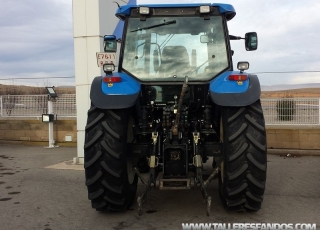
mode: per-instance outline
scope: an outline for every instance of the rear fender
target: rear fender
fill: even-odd
[[[128,108],[134,105],[140,93],[140,89],[141,87],[140,83],[128,75],[124,73],[113,73],[112,75],[108,75],[108,77],[116,76],[117,77],[121,77],[122,81],[114,83],[107,83],[103,81],[104,77],[98,76],[100,77],[95,77],[93,81],[91,86],[90,97],[92,103],[99,108],[104,109],[119,109]]]
[[[261,90],[259,80],[256,75],[252,75],[245,73],[241,73],[248,76],[248,80],[242,81],[232,81],[228,79],[228,76],[232,74],[239,74],[239,71],[228,71],[213,79],[210,83],[209,89],[210,95],[211,100],[216,104],[223,106],[245,106],[249,105],[253,103],[259,99],[261,94]]]

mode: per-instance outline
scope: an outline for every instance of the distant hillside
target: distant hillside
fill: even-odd
[[[273,98],[286,97],[288,96],[293,97],[316,98],[320,98],[320,83],[315,83],[311,84],[302,84],[292,85],[288,84],[267,86],[261,86],[262,90],[261,97],[264,98]],[[0,84],[0,95],[30,95],[47,94],[45,87],[38,87],[15,85],[4,85]],[[76,94],[76,86],[60,86],[55,88],[58,94]]]
[[[32,95],[47,94],[45,87],[21,86],[23,85],[4,85],[0,84],[0,95]],[[59,94],[75,94],[75,87],[73,86],[61,86],[63,87],[58,86],[60,87],[55,87],[56,92]]]
[[[320,83],[309,83],[307,84],[289,84],[273,85],[269,86],[261,85],[261,90],[264,91],[279,91],[288,90],[297,89],[314,88],[319,88],[320,91]]]

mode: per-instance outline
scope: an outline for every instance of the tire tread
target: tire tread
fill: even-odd
[[[104,212],[107,211],[124,211],[129,208],[134,200],[136,193],[138,180],[136,174],[133,181],[129,182],[127,170],[127,161],[126,157],[128,121],[130,114],[129,109],[107,110],[98,108],[92,104],[88,112],[88,118],[85,130],[84,164],[86,180],[86,184],[88,191],[88,199],[91,200],[91,206],[98,211]]]
[[[266,133],[263,112],[261,108],[260,99],[251,105],[244,107],[222,107],[222,121],[224,145],[224,173],[219,175],[219,191],[220,197],[226,209],[240,211],[256,211],[260,209],[263,200],[263,196],[265,189],[267,162]]]

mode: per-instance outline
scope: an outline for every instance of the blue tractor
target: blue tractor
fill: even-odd
[[[260,84],[257,76],[243,72],[249,68],[249,62],[240,62],[236,65],[239,71],[233,70],[232,55],[230,40],[244,39],[246,51],[256,50],[258,45],[257,34],[253,32],[246,33],[244,38],[229,35],[227,24],[236,14],[233,6],[226,4],[172,4],[170,5],[128,5],[119,7],[115,15],[125,23],[121,40],[110,34],[104,37],[104,53],[97,53],[98,65],[103,68],[105,75],[97,77],[93,80],[90,94],[91,102],[85,132],[85,172],[88,197],[91,201],[92,207],[99,211],[126,211],[136,198],[137,187],[139,177],[145,185],[145,191],[137,198],[140,215],[142,211],[142,206],[151,188],[170,189],[189,189],[194,186],[200,189],[206,203],[206,211],[209,216],[211,204],[211,197],[206,187],[213,178],[217,176],[220,197],[226,210],[256,211],[261,208],[266,182],[267,155],[265,123],[260,101]],[[204,164],[212,164],[212,172],[207,176],[202,175]],[[121,46],[117,61],[117,44]]]

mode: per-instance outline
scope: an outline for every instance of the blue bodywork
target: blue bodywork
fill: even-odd
[[[128,5],[121,6],[116,12],[116,16],[120,18],[121,19],[117,25],[113,34],[118,38],[116,39],[121,39],[123,31],[124,23],[123,21],[126,16],[130,15],[131,10],[132,8],[136,8],[140,6],[147,6],[151,8],[176,7],[176,8],[187,7],[198,7],[202,5],[210,5],[216,7],[218,7],[219,11],[221,14],[225,14],[227,20],[231,20],[236,14],[235,10],[233,6],[229,4],[218,4],[220,3],[208,4],[199,3],[197,4],[154,4],[148,5],[144,4],[138,5],[134,4],[137,2],[134,0],[130,0],[128,4]]]
[[[239,71],[226,71],[215,78],[211,81],[210,82],[209,90],[212,92],[217,93],[243,93],[247,91],[249,86],[249,79],[244,81],[239,82],[237,81],[227,79],[229,75],[238,74],[239,74]],[[249,75],[245,73],[241,73],[241,75],[245,75]]]
[[[138,93],[140,90],[141,84],[137,80],[125,73],[116,72],[111,75],[108,75],[108,77],[117,76],[121,77],[123,81],[109,85],[108,83],[103,82],[101,85],[102,92],[107,95],[130,95]],[[209,91],[216,93],[243,93],[247,91],[249,86],[249,79],[241,82],[235,81],[230,81],[228,78],[229,75],[234,74],[239,74],[239,71],[227,71],[210,81]],[[242,75],[249,75],[245,73],[242,73]]]
[[[249,79],[242,81],[228,80],[228,75],[239,74],[239,71],[226,71],[210,81],[209,88],[210,99],[215,103],[222,106],[245,106],[251,104],[260,98],[260,92],[261,94],[259,79],[254,75],[249,75],[246,73],[240,73],[243,75],[247,75]],[[106,77],[119,76],[123,81],[109,84],[103,81],[103,77],[96,78],[92,84],[91,97],[92,102],[97,106],[103,108],[125,108],[133,106],[138,98],[141,88],[141,83],[126,73],[118,73],[116,72]]]
[[[126,16],[130,15],[131,10],[132,8],[136,8],[140,6],[147,6],[150,8],[166,8],[166,7],[170,8],[174,8],[193,7],[199,7],[205,5],[209,5],[214,7],[218,7],[220,13],[222,14],[226,14],[227,16],[227,20],[231,20],[236,14],[235,10],[233,6],[229,4],[220,4],[216,3],[212,4],[203,4],[197,3],[199,4],[193,3],[195,4],[152,4],[130,5],[121,6],[116,12],[116,16],[122,19]]]
[[[225,78],[229,75],[233,73],[240,74],[237,72],[229,71],[213,79],[210,83],[209,94],[212,101],[216,104],[222,106],[246,106],[251,104],[258,100],[260,97],[261,92],[259,80],[256,75],[247,75],[249,79],[238,83],[237,81],[231,81]]]
[[[226,71],[210,81],[209,90],[209,94],[212,101],[216,104],[222,106],[246,106],[251,104],[258,100],[260,97],[261,92],[259,80],[256,75],[250,75],[246,73],[241,73],[241,75],[246,75],[248,80],[241,81],[229,80],[228,77],[230,75],[240,75],[239,71]]]
[[[99,108],[106,109],[119,109],[132,107],[136,102],[140,94],[140,83],[131,77],[126,74],[122,73],[115,73],[106,77],[121,77],[122,81],[113,83],[104,82],[103,79],[104,77],[98,76],[100,77],[95,77],[92,83],[90,93],[90,98],[92,103]]]
[[[140,89],[141,84],[136,80],[127,74],[125,73],[116,72],[111,75],[108,75],[108,77],[117,76],[121,77],[123,81],[111,84],[110,84],[103,82],[102,83],[101,88],[103,93],[107,95],[132,95],[137,93],[141,90]]]

